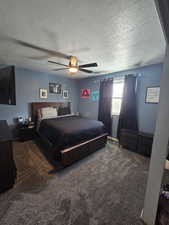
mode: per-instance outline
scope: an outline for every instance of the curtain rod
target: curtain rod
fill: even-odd
[[[121,79],[125,77],[126,76],[131,75],[135,77],[139,77],[143,74],[140,73],[136,73],[138,74],[129,74],[121,75],[117,75],[111,76],[113,75],[108,75],[107,77],[97,80],[94,81],[94,83],[100,83],[101,81],[112,80],[115,78],[115,79],[119,78],[117,79]]]

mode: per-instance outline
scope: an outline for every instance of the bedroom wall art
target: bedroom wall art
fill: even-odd
[[[40,88],[39,91],[39,97],[42,99],[47,99],[48,97],[48,90],[44,88]]]
[[[67,90],[63,90],[62,94],[64,99],[68,99],[69,97],[69,91]]]
[[[61,94],[61,84],[55,83],[49,83],[49,92],[55,94]]]
[[[92,101],[98,101],[99,99],[99,91],[92,91],[91,95]]]
[[[145,102],[151,104],[157,104],[159,103],[160,93],[160,87],[148,87],[147,89]]]
[[[90,93],[91,95],[90,89],[82,89],[81,92],[81,98],[88,99],[90,98]]]

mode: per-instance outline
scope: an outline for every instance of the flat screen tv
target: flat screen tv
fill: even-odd
[[[0,68],[0,104],[16,105],[15,87],[15,70],[14,66],[9,66],[11,67]]]

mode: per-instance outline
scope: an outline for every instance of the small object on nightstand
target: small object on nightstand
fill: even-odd
[[[25,141],[32,140],[36,138],[36,133],[35,124],[32,122],[31,122],[27,125],[19,126],[19,137],[21,141]]]
[[[35,123],[33,122],[29,122],[28,127],[29,128],[35,128]]]

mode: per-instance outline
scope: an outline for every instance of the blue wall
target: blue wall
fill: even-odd
[[[153,133],[155,129],[155,125],[157,109],[158,109],[158,104],[145,104],[145,100],[146,90],[147,87],[155,86],[159,86],[160,84],[160,77],[162,70],[162,64],[156,64],[158,65],[153,65],[144,67],[137,69],[126,71],[115,73],[109,75],[91,78],[82,79],[78,81],[79,91],[79,97],[81,89],[86,88],[90,88],[91,90],[92,91],[99,90],[100,79],[102,79],[108,77],[120,76],[130,74],[139,74],[138,79],[138,87],[137,91],[138,103],[138,114],[139,130],[144,132]],[[89,118],[96,119],[98,118],[98,101],[95,101],[95,102],[90,99],[84,99],[80,98],[78,108],[80,113],[84,116]],[[117,127],[117,118],[118,117],[114,118],[114,123]]]
[[[57,82],[62,84],[62,88],[64,89],[68,89],[70,98],[69,100],[72,102],[72,112],[77,112],[78,94],[77,83],[78,82],[72,79],[64,78],[60,76],[45,73],[37,72],[25,69],[17,68],[15,68],[15,72],[16,94],[16,106],[8,105],[0,105],[0,119],[3,120],[7,120],[10,125],[14,123],[13,119],[19,116],[26,118],[30,115],[30,109],[29,111],[30,104],[28,103],[39,101],[64,101],[64,100],[61,95],[52,94],[48,93],[48,99],[43,100],[39,98],[39,88],[47,88],[47,90],[49,86],[49,82]]]
[[[83,79],[79,80],[75,80],[62,77],[61,76],[27,70],[27,69],[16,68],[16,106],[4,105],[0,105],[0,119],[7,120],[9,124],[13,124],[13,119],[19,116],[26,118],[30,115],[29,108],[29,103],[37,101],[43,101],[42,99],[39,99],[39,88],[48,88],[50,82],[57,82],[62,84],[63,89],[68,89],[70,94],[70,100],[72,103],[72,112],[80,112],[83,116],[94,119],[98,119],[98,101],[93,101],[90,99],[84,99],[80,98],[80,90],[83,88],[90,88],[92,91],[99,90],[100,80],[106,77],[120,76],[130,74],[141,74],[138,78],[138,87],[137,91],[138,103],[138,111],[139,127],[140,131],[148,132],[153,134],[155,127],[156,115],[158,107],[158,104],[145,104],[145,100],[146,90],[147,87],[156,86],[160,86],[160,76],[162,69],[162,64],[158,64],[156,65],[148,66],[137,69],[115,73],[108,75],[97,77]],[[45,101],[63,101],[62,96],[48,93],[48,99],[43,100]],[[115,116],[114,121],[116,127],[118,118]]]

